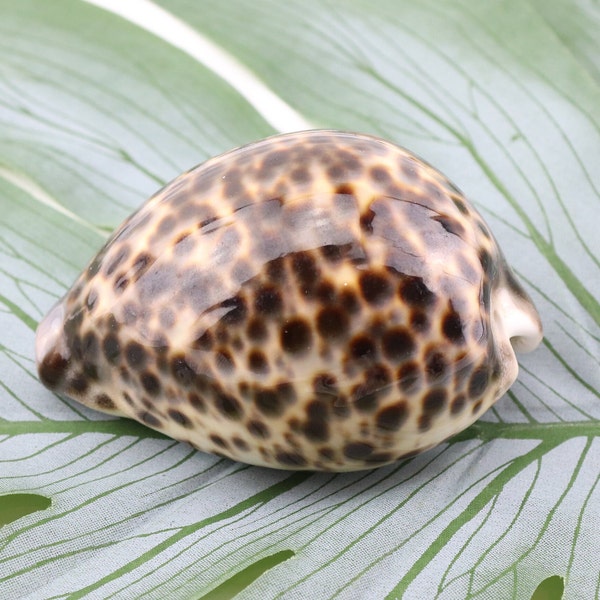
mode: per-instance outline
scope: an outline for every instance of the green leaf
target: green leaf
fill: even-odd
[[[51,503],[50,499],[37,494],[10,494],[0,496],[0,527],[17,520],[36,511],[44,510],[49,507]]]
[[[6,524],[0,531],[0,590],[5,598],[211,598],[290,598],[521,599],[547,592],[577,598],[599,598],[600,402],[600,240],[596,232],[600,199],[600,141],[599,12],[595,3],[532,0],[487,2],[382,0],[281,1],[162,0],[163,13],[152,19],[157,6],[145,1],[109,2],[124,18],[78,0],[0,0],[0,435],[0,497],[33,494],[51,499],[51,505]],[[251,467],[197,452],[130,421],[110,418],[46,391],[36,379],[33,350],[35,324],[68,287],[114,226],[166,181],[209,156],[272,133],[311,125],[372,132],[411,149],[447,174],[478,205],[541,312],[547,337],[538,352],[522,357],[519,381],[477,424],[442,446],[388,468],[350,474],[292,473]]]
[[[553,576],[548,578],[547,578],[539,584],[531,598],[531,600],[562,600],[564,589],[564,580],[558,576]]]

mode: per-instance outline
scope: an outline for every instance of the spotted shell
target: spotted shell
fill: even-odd
[[[444,175],[403,149],[371,136],[332,131],[309,131],[272,137],[225,153],[181,175],[157,193],[120,226],[67,293],[40,323],[36,339],[36,356],[40,380],[50,388],[105,412],[130,417],[200,450],[258,465],[280,468],[349,471],[384,465],[430,448],[470,425],[504,393],[517,377],[518,368],[513,348],[531,350],[541,341],[541,323],[533,304],[515,279],[483,218]]]

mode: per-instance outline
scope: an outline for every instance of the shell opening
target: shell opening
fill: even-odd
[[[538,314],[532,302],[527,298],[521,298],[505,288],[501,288],[495,293],[494,305],[495,320],[501,323],[506,337],[517,352],[531,352],[539,345],[543,338],[542,324]]]

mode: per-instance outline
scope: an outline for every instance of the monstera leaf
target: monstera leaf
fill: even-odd
[[[5,599],[122,598],[315,598],[498,599],[561,598],[592,600],[600,594],[600,235],[600,8],[591,0],[408,1],[163,0],[159,6],[146,1],[0,0],[0,597]],[[377,134],[409,148],[445,172],[480,208],[542,314],[546,335],[540,350],[522,357],[519,381],[480,421],[445,445],[383,469],[343,475],[287,472],[255,468],[203,454],[134,423],[102,415],[46,391],[37,380],[33,354],[34,331],[44,312],[62,295],[114,226],[166,181],[209,156],[276,131],[328,126]]]

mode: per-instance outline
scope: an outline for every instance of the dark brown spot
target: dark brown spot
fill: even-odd
[[[493,279],[496,273],[496,266],[490,254],[486,249],[482,248],[479,252],[479,260],[481,264],[484,273],[491,279]]]
[[[83,373],[88,380],[92,381],[96,381],[99,379],[98,368],[95,363],[85,360],[82,365],[82,369]]]
[[[377,427],[380,429],[391,431],[397,431],[402,425],[408,417],[408,410],[405,402],[401,401],[396,403],[381,410],[377,415],[376,419]]]
[[[412,329],[420,333],[424,333],[428,330],[430,325],[428,317],[426,312],[422,310],[418,309],[414,309],[411,313],[410,318],[410,325]]]
[[[292,255],[292,270],[296,275],[301,284],[306,285],[310,285],[314,284],[319,275],[319,270],[313,257],[308,252],[299,252]]]
[[[269,366],[266,357],[262,351],[256,349],[252,350],[248,358],[248,366],[250,370],[256,373],[262,374],[266,374],[269,370]]]
[[[448,365],[442,353],[440,352],[430,352],[426,359],[426,375],[428,382],[438,382],[442,380],[446,374]]]
[[[69,382],[69,389],[75,393],[82,394],[86,392],[89,386],[89,382],[87,378],[82,374],[76,374]]]
[[[64,377],[67,371],[69,365],[69,361],[57,352],[52,352],[46,355],[40,364],[38,370],[41,381],[48,387],[52,389],[57,387]]]
[[[206,374],[197,374],[194,380],[194,388],[202,394],[206,394],[214,390],[213,382],[214,380]]]
[[[226,349],[219,349],[215,354],[215,363],[218,370],[225,373],[229,372],[233,369],[235,365],[234,360],[230,352]]]
[[[229,328],[222,327],[218,325],[215,332],[216,339],[219,343],[227,345],[229,341],[230,337],[230,332]]]
[[[364,382],[354,387],[352,391],[352,403],[360,412],[371,412],[376,409],[380,398],[387,392],[391,380],[391,376],[388,369],[383,365],[374,365],[366,370]]]
[[[160,380],[152,373],[147,371],[142,374],[140,378],[142,385],[146,392],[152,396],[155,396],[159,394],[161,390]]]
[[[263,320],[259,318],[254,318],[249,321],[247,328],[247,334],[250,339],[257,342],[264,341],[267,337],[268,334],[266,326]]]
[[[485,313],[488,314],[490,313],[491,299],[491,283],[488,278],[482,282],[480,296],[482,305],[483,305]]]
[[[452,197],[452,200],[455,205],[462,214],[467,215],[469,214],[469,211],[466,205],[463,200],[457,197]]]
[[[456,415],[460,413],[464,409],[466,402],[466,398],[462,393],[454,398],[451,404],[450,409],[451,414]]]
[[[489,377],[489,373],[486,367],[480,367],[475,370],[471,377],[469,382],[468,393],[471,399],[479,398],[485,392],[488,385]]]
[[[310,421],[321,421],[326,422],[329,417],[329,407],[328,403],[322,400],[313,400],[308,404],[306,408],[306,412],[307,416]]]
[[[420,308],[425,308],[431,305],[435,302],[435,294],[428,288],[420,277],[413,277],[405,276],[404,280],[399,289],[399,295],[403,301],[412,306]]]
[[[109,333],[104,339],[102,343],[102,350],[107,361],[112,365],[116,365],[119,361],[121,354],[121,345],[119,342],[119,338],[113,333]]]
[[[360,224],[362,231],[368,234],[373,233],[373,221],[376,215],[376,213],[371,209],[369,209],[360,215]]]
[[[296,168],[289,174],[293,182],[300,183],[306,183],[311,181],[311,176],[308,170],[304,168]]]
[[[421,432],[425,431],[430,429],[432,424],[432,420],[430,415],[426,414],[422,414],[419,418],[418,423],[418,427]]]
[[[249,399],[251,396],[251,388],[248,382],[246,381],[242,381],[238,383],[238,391],[241,397],[245,399]]]
[[[134,342],[130,342],[125,349],[125,355],[127,362],[131,368],[141,370],[145,365],[147,361],[147,355],[146,351],[140,343]]]
[[[399,388],[404,394],[411,395],[417,393],[421,387],[421,372],[419,366],[416,362],[408,362],[400,367],[398,370],[397,377]]]
[[[145,411],[138,414],[138,417],[142,422],[151,427],[156,428],[161,426],[161,422],[159,418],[156,417],[149,412]]]
[[[345,254],[346,248],[342,246],[338,245],[323,245],[320,249],[322,255],[327,262],[333,263],[337,263],[342,260]]]
[[[283,301],[279,290],[274,286],[267,285],[262,287],[257,291],[254,304],[255,310],[260,314],[270,317],[275,317],[281,312],[283,305]]]
[[[129,273],[131,279],[138,281],[150,267],[154,263],[155,259],[147,253],[142,253],[137,256]]]
[[[100,394],[95,397],[95,403],[98,408],[102,410],[113,410],[117,408],[113,400],[106,394]]]
[[[473,405],[472,410],[472,414],[476,414],[481,409],[483,402],[483,400],[479,400]]]
[[[125,290],[129,284],[129,278],[125,274],[121,274],[116,277],[113,285],[114,289],[117,294],[121,294]]]
[[[232,438],[232,440],[233,444],[240,450],[244,451],[248,451],[249,450],[249,446],[247,442],[240,438],[236,436]]]
[[[296,400],[296,391],[294,385],[288,382],[281,382],[276,385],[276,389],[278,396],[282,402],[289,404],[293,404]]]
[[[372,412],[377,408],[378,400],[378,396],[377,392],[369,390],[369,388],[364,384],[359,384],[352,389],[352,404],[360,411],[364,413]]]
[[[171,361],[170,366],[172,375],[178,384],[184,387],[189,387],[193,383],[196,374],[194,370],[185,359],[184,355],[175,355]]]
[[[332,407],[332,411],[337,418],[343,419],[347,418],[350,414],[350,408],[348,399],[344,396],[340,395],[334,400]]]
[[[354,186],[350,184],[346,183],[344,184],[338,185],[335,189],[335,193],[339,195],[354,195],[355,191]]]
[[[268,427],[263,422],[256,420],[252,420],[247,424],[247,428],[250,434],[256,438],[265,439],[270,436],[270,432]]]
[[[333,374],[326,372],[321,372],[314,376],[312,383],[313,391],[318,395],[333,395],[337,396],[338,392],[339,392],[336,378]]]
[[[338,339],[348,334],[349,318],[346,312],[342,308],[335,306],[329,306],[320,311],[317,318],[317,328],[320,335],[326,340],[333,339]]]
[[[209,435],[211,441],[216,445],[222,448],[227,448],[228,445],[226,441],[221,436],[214,434]]]
[[[178,424],[186,428],[190,428],[194,425],[189,418],[183,413],[177,410],[173,409],[169,409],[167,414],[169,418]]]
[[[194,392],[190,392],[188,395],[188,399],[191,406],[197,411],[201,413],[206,412],[206,404],[204,400],[201,396]]]
[[[335,301],[336,297],[336,291],[334,286],[331,282],[327,281],[320,281],[315,291],[315,295],[320,302],[324,304],[329,304]]]
[[[388,277],[382,274],[374,273],[370,271],[366,271],[360,275],[359,283],[362,295],[367,302],[374,305],[379,305],[384,303],[392,295],[393,291]]]
[[[356,313],[360,310],[361,306],[356,294],[350,289],[346,289],[340,293],[340,304],[347,312],[352,313]]]
[[[329,424],[325,421],[312,421],[310,420],[304,423],[302,430],[306,438],[312,441],[327,441],[329,438]]]
[[[369,174],[372,180],[382,185],[386,185],[391,183],[391,177],[388,169],[382,166],[376,166],[371,168]]]
[[[274,283],[280,283],[286,280],[286,273],[284,260],[282,257],[269,261],[266,265],[266,271],[268,279]]]
[[[365,335],[359,335],[354,338],[351,343],[350,348],[351,357],[356,360],[372,360],[376,355],[376,349],[374,341],[369,337]]]
[[[96,289],[92,288],[89,292],[86,299],[86,305],[89,313],[90,312],[91,313],[94,309],[97,303],[98,297],[98,293]]]
[[[386,463],[394,461],[394,456],[388,452],[378,452],[380,453],[375,453],[370,456],[367,460],[367,464],[382,463]]]
[[[224,393],[216,393],[214,401],[216,407],[223,415],[232,420],[237,420],[241,418],[242,414],[242,408],[238,400],[232,396]]]
[[[129,406],[134,406],[135,403],[134,402],[132,398],[127,392],[123,392],[122,396]]]
[[[334,460],[335,456],[335,452],[332,448],[328,447],[321,447],[318,451],[320,457],[328,461],[330,461]]]
[[[415,347],[415,343],[409,331],[402,327],[395,327],[387,330],[383,336],[382,341],[383,352],[386,357],[392,361],[399,362],[406,360],[414,353]]]
[[[284,451],[276,453],[275,458],[279,463],[287,466],[296,467],[302,467],[307,465],[306,459],[300,454],[296,452],[285,452]]]
[[[276,169],[281,165],[285,164],[287,157],[287,152],[283,150],[278,151],[274,150],[267,154],[263,160],[260,168],[256,174],[257,178],[262,179],[267,179],[273,176]]]
[[[453,343],[459,345],[464,344],[465,340],[463,332],[463,325],[459,314],[452,309],[452,310],[445,315],[442,324],[442,330],[446,338]]]
[[[328,176],[333,183],[337,183],[343,176],[345,170],[343,164],[336,163],[327,168],[327,172]]]
[[[260,389],[255,393],[254,400],[255,404],[260,411],[264,414],[272,417],[281,415],[285,409],[285,401],[275,390],[269,389]]]
[[[168,234],[175,226],[176,222],[175,218],[169,215],[167,215],[162,219],[157,228],[157,232],[159,236]]]
[[[288,321],[281,326],[280,335],[281,345],[284,351],[295,354],[306,352],[311,349],[312,341],[312,334],[310,326],[304,319],[296,318]]]
[[[445,389],[433,389],[426,394],[422,401],[423,413],[430,416],[430,417],[435,415],[442,411],[446,405],[447,399],[447,393]]]
[[[363,460],[368,458],[373,452],[373,447],[371,444],[359,442],[353,442],[345,445],[343,449],[343,453],[347,458],[355,460]]]

